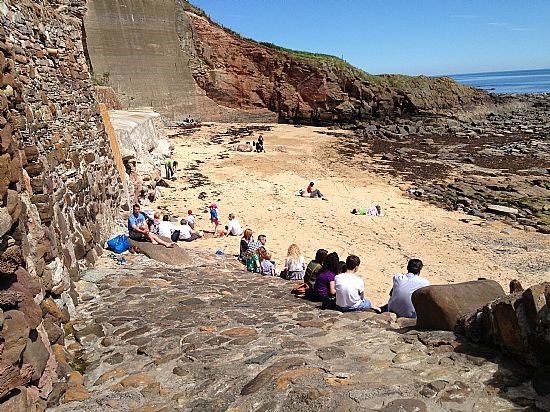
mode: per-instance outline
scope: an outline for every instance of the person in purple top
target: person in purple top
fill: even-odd
[[[321,301],[323,304],[322,308],[327,308],[334,304],[336,291],[335,286],[335,278],[339,273],[339,257],[336,252],[332,252],[326,257],[320,270],[314,285],[314,293],[316,300]]]

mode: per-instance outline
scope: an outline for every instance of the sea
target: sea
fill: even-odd
[[[525,70],[511,71],[489,72],[449,75],[451,78],[460,83],[486,90],[493,93],[546,93],[550,92],[550,69],[538,69],[534,70]]]

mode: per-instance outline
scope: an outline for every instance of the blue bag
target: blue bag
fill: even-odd
[[[127,250],[129,249],[130,245],[129,246],[129,241],[126,235],[125,234],[121,234],[107,241],[107,245],[109,249],[118,254],[122,253]]]

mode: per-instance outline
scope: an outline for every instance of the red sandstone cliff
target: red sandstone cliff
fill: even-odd
[[[280,120],[309,121],[350,121],[374,117],[397,116],[422,112],[438,113],[466,109],[491,102],[491,97],[483,91],[460,85],[448,78],[411,77],[405,76],[372,76],[335,57],[303,54],[273,47],[269,47],[241,37],[213,23],[204,16],[195,13],[187,6],[186,16],[192,24],[195,50],[190,61],[194,79],[210,98],[221,105],[240,109],[244,111],[263,108],[277,113]]]

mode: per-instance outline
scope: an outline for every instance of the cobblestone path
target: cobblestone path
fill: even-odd
[[[291,284],[279,278],[264,278],[244,272],[234,260],[192,251],[188,267],[170,267],[139,256],[131,256],[124,267],[103,259],[103,267],[89,270],[78,285],[80,295],[79,318],[74,325],[75,342],[68,345],[73,355],[85,362],[84,385],[90,396],[79,402],[69,402],[52,409],[56,411],[344,411],[374,410],[395,411],[499,411],[547,409],[550,401],[537,397],[525,375],[524,369],[487,349],[462,342],[451,333],[413,330],[410,321],[396,320],[393,316],[320,310],[317,305],[294,297],[290,294]]]

